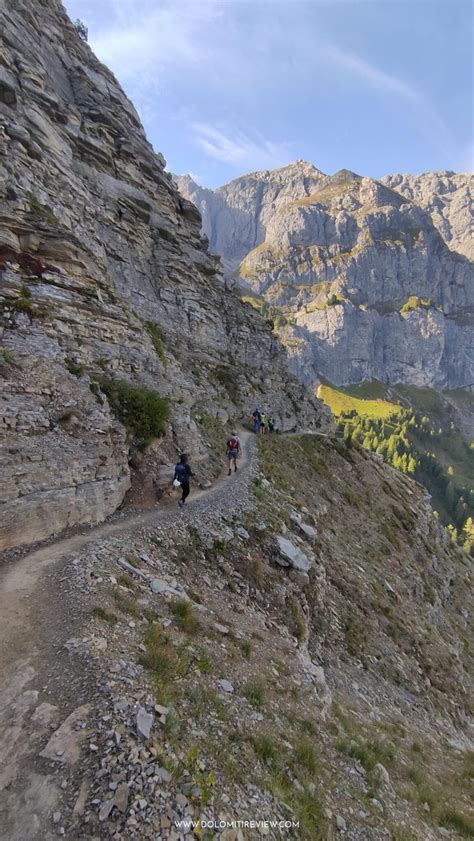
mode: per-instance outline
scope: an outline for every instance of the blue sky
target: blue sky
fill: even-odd
[[[169,169],[178,174],[189,172],[203,185],[215,187],[251,170],[275,168],[302,157],[330,175],[343,167],[375,177],[399,171],[415,173],[446,168],[464,172],[473,167],[473,74],[472,61],[473,3],[462,0],[238,0],[64,0],[71,19],[81,18],[89,28],[89,41],[97,56],[111,68],[139,111],[153,148],[164,153]]]

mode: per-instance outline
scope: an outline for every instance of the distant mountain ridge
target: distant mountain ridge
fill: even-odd
[[[243,176],[216,191],[203,190],[186,178],[176,179],[181,192],[199,207],[211,250],[221,254],[228,276],[252,293],[247,300],[273,320],[289,352],[292,370],[308,384],[316,384],[320,375],[338,385],[376,379],[389,383],[399,382],[442,389],[470,386],[474,381],[473,325],[474,321],[474,265],[461,250],[470,254],[469,236],[473,185],[471,176],[441,173],[418,176],[391,176],[379,181],[344,170],[331,177],[302,160],[281,169]]]

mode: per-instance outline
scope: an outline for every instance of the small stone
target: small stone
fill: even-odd
[[[347,827],[345,819],[340,815],[338,813],[336,816],[336,825],[338,830],[341,831],[345,831]]]
[[[93,752],[97,752],[98,750],[98,746],[94,743],[90,743],[89,746],[90,751]]]
[[[52,816],[53,822],[54,824],[58,824],[61,819],[61,812],[57,811],[58,812],[53,813],[53,818]]]
[[[280,554],[286,562],[290,564],[294,568],[302,571],[307,572],[311,566],[311,562],[307,555],[304,553],[286,538],[281,535],[277,535],[276,538]]]
[[[106,820],[109,816],[114,806],[114,799],[109,799],[103,803],[100,809],[99,814],[99,821],[102,822]]]
[[[389,774],[387,770],[381,763],[377,763],[374,768],[373,771],[374,776],[378,782],[382,785],[386,787],[390,787],[391,783],[390,782],[390,778]]]
[[[227,680],[226,679],[222,679],[218,681],[219,688],[220,687],[224,692],[228,693],[232,693],[234,692],[234,688],[232,684]]]
[[[250,535],[249,533],[243,526],[239,525],[236,529],[237,534],[245,540],[249,540],[250,539]]]
[[[154,718],[153,714],[147,712],[144,707],[140,707],[137,714],[136,723],[138,735],[145,739],[149,738],[151,729],[153,724]]]
[[[113,802],[114,804],[120,812],[125,813],[127,809],[129,797],[129,786],[126,782],[121,782],[118,786],[115,794]]]
[[[228,635],[229,633],[229,628],[218,623],[214,623],[214,629],[218,632],[224,635]]]
[[[310,540],[313,541],[317,538],[317,532],[315,528],[308,524],[300,522],[299,527]]]
[[[156,765],[155,768],[155,774],[158,778],[159,780],[163,782],[167,782],[167,783],[171,781],[171,775],[166,769],[162,767],[156,768]]]

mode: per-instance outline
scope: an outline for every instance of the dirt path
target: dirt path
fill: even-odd
[[[181,511],[177,505],[145,511],[105,523],[86,532],[59,539],[10,562],[0,570],[0,765],[0,841],[47,841],[57,837],[61,827],[53,823],[51,817],[65,789],[75,784],[67,763],[57,766],[60,756],[52,764],[39,756],[54,728],[77,708],[93,706],[98,678],[88,672],[88,665],[69,654],[64,642],[80,633],[85,619],[84,609],[64,572],[67,563],[88,546],[113,536],[126,535],[143,527],[184,518],[189,521],[220,507],[237,492],[237,488],[249,482],[255,454],[255,438],[250,432],[241,431],[242,451],[237,474],[228,477],[226,467],[210,489],[192,491],[186,510]]]

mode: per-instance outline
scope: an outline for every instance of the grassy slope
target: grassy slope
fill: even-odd
[[[444,396],[432,389],[404,385],[386,386],[378,381],[345,387],[335,387],[326,383],[319,388],[318,394],[338,418],[342,413],[354,411],[360,416],[375,420],[392,418],[403,409],[410,409],[429,418],[430,428],[439,434],[428,436],[415,428],[408,428],[408,436],[416,452],[420,454],[428,452],[435,456],[445,475],[458,488],[474,488],[474,451],[468,447],[470,440],[460,434],[456,426],[456,420],[452,405],[453,401],[460,402],[465,412],[474,414],[474,401],[471,394],[465,393]],[[415,475],[429,490],[433,497],[433,504],[446,524],[453,521],[446,507],[443,493],[421,469]],[[396,418],[391,427],[387,427],[389,432],[394,430],[397,423]],[[473,515],[473,511],[468,509],[468,514]]]
[[[398,411],[398,405],[378,397],[371,398],[364,396],[358,397],[344,390],[335,388],[329,385],[323,384],[318,390],[318,396],[330,407],[332,412],[337,417],[343,412],[347,412],[355,410],[358,414],[374,418],[387,419],[392,415]]]

